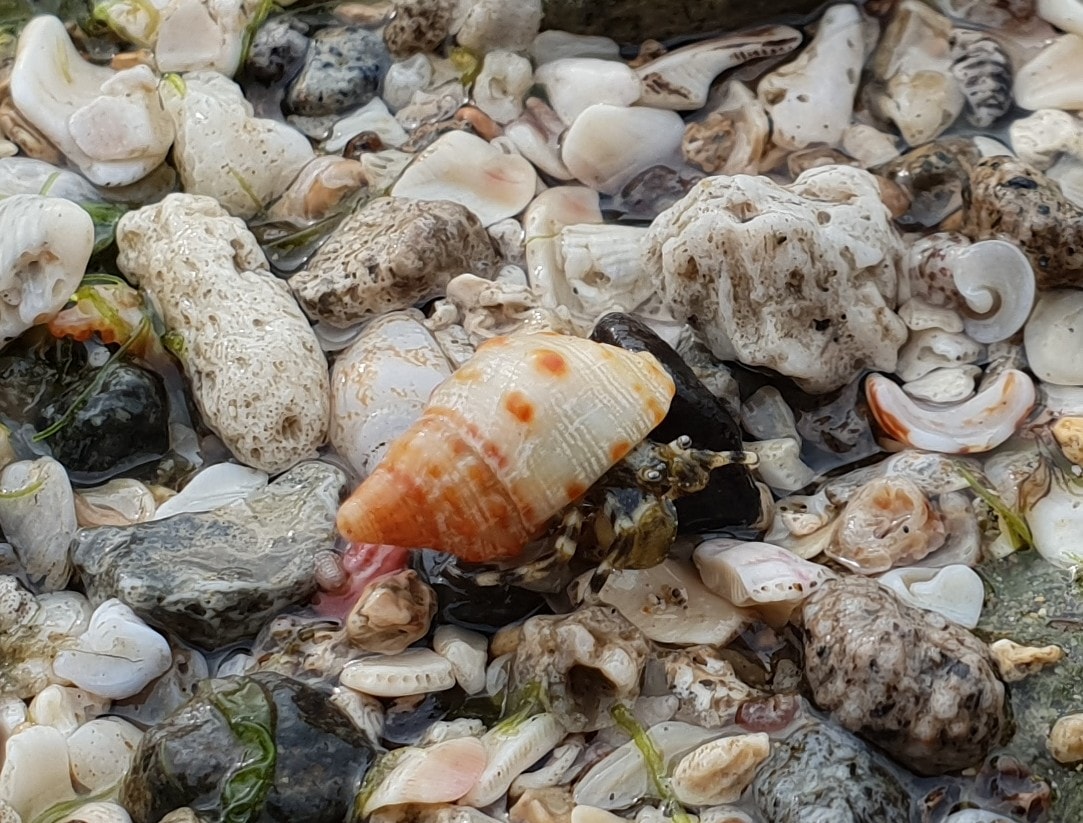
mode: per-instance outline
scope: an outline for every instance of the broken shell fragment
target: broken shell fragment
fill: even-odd
[[[1083,714],[1065,715],[1058,719],[1050,732],[1048,743],[1049,752],[1057,762],[1066,765],[1076,763],[1083,760]]]
[[[689,163],[709,174],[755,174],[759,168],[759,163],[767,148],[771,130],[770,120],[762,104],[748,87],[736,79],[729,79],[721,86],[718,101],[702,120],[694,120],[686,125],[682,145],[682,154]]]
[[[441,691],[452,688],[456,682],[450,662],[430,649],[413,648],[392,656],[376,655],[352,661],[343,668],[340,677],[341,684],[364,694],[379,697],[399,697]]]
[[[984,600],[984,585],[977,573],[967,566],[955,564],[939,568],[912,567],[892,569],[879,577],[878,581],[892,590],[904,601],[914,606],[939,613],[965,628],[972,629],[977,626]]]
[[[889,438],[911,447],[950,454],[965,454],[989,451],[1010,438],[1032,409],[1036,400],[1035,384],[1026,374],[1015,369],[1006,369],[973,397],[959,404],[938,407],[916,401],[908,397],[896,383],[879,374],[870,375],[865,385],[866,397],[874,417],[882,430]]]
[[[1012,89],[1013,71],[1010,59],[996,39],[984,32],[955,28],[951,35],[952,71],[960,86],[966,99],[968,122],[980,128],[987,128],[1009,111],[1012,105]]]
[[[1052,645],[1041,647],[1024,646],[1006,638],[1002,638],[990,644],[990,651],[997,665],[1002,679],[1010,683],[1019,681],[1049,665],[1053,665],[1064,658],[1065,652],[1060,646]]]
[[[758,96],[771,118],[774,143],[790,151],[815,144],[837,145],[850,122],[857,88],[865,58],[864,22],[857,5],[839,4],[827,9],[820,21],[814,39],[797,58],[764,77],[758,84]]]
[[[514,779],[555,748],[567,733],[554,713],[545,712],[530,717],[524,721],[506,728],[499,725],[488,731],[480,740],[487,754],[486,766],[469,792],[460,801],[469,806],[483,807],[495,802],[506,793]]]
[[[579,496],[665,417],[675,386],[653,356],[549,332],[491,339],[480,347],[477,354],[435,390],[421,418],[395,442],[373,472],[341,507],[338,518],[339,531],[352,541],[444,550],[473,562],[515,555],[559,511]]]
[[[377,784],[364,800],[361,811],[366,817],[381,808],[412,803],[425,804],[455,802],[472,789],[486,767],[487,755],[483,743],[473,736],[446,740],[424,748],[407,747],[395,750],[387,755],[394,765],[382,764],[376,768],[381,775]]]
[[[1083,341],[1083,292],[1073,289],[1048,290],[1042,294],[1024,330],[1024,342],[1028,364],[1036,376],[1043,381],[1054,384],[1072,386],[1083,386],[1083,365],[1077,357],[1065,356],[1069,352],[1078,352]]]
[[[759,765],[767,759],[771,752],[770,737],[761,732],[722,738],[706,743],[685,756],[678,762],[673,772],[672,785],[675,794],[681,802],[696,806],[710,806],[737,802],[744,790],[751,782]]]
[[[638,101],[640,105],[689,112],[705,105],[712,80],[724,71],[752,60],[785,54],[796,48],[802,39],[798,30],[785,26],[769,26],[708,40],[673,50],[639,67],[636,72],[642,84],[642,94]]]
[[[452,131],[443,135],[417,157],[403,173],[390,191],[393,196],[421,200],[449,200],[469,208],[485,227],[519,213],[533,198],[537,182],[537,176],[531,163],[517,154],[508,154],[477,136],[461,131]]]

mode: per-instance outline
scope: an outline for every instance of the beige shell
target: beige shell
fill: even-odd
[[[351,541],[440,549],[474,562],[515,555],[558,512],[578,497],[664,418],[675,390],[672,380],[653,356],[559,334],[540,333],[495,338],[480,346],[476,355],[435,390],[420,420],[395,442],[373,472],[343,505],[338,514],[338,529]]]

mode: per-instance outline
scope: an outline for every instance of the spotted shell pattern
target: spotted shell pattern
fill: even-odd
[[[652,354],[632,352],[581,338],[546,333],[497,337],[480,346],[476,354],[434,391],[420,419],[391,446],[384,458],[338,511],[338,530],[350,540],[444,550],[472,563],[517,555],[553,516],[578,497],[664,418],[675,390],[671,379]]]

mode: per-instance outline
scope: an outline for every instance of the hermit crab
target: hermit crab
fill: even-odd
[[[527,544],[545,534],[559,512],[567,511],[551,557],[490,578],[488,582],[532,580],[554,566],[570,561],[581,541],[603,556],[602,567],[645,567],[662,561],[677,530],[673,498],[705,487],[713,468],[735,462],[751,464],[755,458],[742,452],[717,452],[693,449],[686,437],[661,445],[642,439],[664,419],[675,391],[673,380],[651,353],[630,351],[581,338],[545,333],[494,338],[434,391],[420,419],[391,446],[383,459],[338,511],[338,530],[351,541],[439,549],[468,562],[492,562],[518,556]]]

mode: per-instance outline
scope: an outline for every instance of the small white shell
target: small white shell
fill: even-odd
[[[231,462],[210,465],[193,476],[179,493],[160,505],[151,519],[155,520],[182,513],[205,512],[232,503],[266,487],[269,478],[266,472]]]
[[[1005,442],[1029,414],[1036,400],[1035,384],[1024,372],[1008,368],[973,397],[959,404],[935,407],[912,400],[893,382],[879,374],[872,374],[865,383],[866,396],[876,421],[888,437],[912,447],[949,454],[964,454],[988,451]]]
[[[504,135],[524,157],[530,161],[541,171],[557,180],[564,181],[572,180],[574,176],[566,167],[560,157],[560,140],[565,128],[564,123],[552,109],[538,98],[531,97],[526,100],[524,114],[505,128]]]
[[[674,793],[682,803],[697,806],[709,806],[736,802],[752,780],[758,767],[771,753],[770,739],[766,733],[754,733],[721,738],[704,744],[681,759],[675,768],[671,780]]]
[[[121,699],[132,696],[170,668],[172,660],[169,644],[161,634],[147,626],[127,605],[114,598],[104,602],[94,611],[87,629],[72,642],[65,644],[54,658],[53,667],[57,675],[95,694],[114,699]]]
[[[837,576],[824,566],[804,560],[788,550],[768,543],[739,541],[717,538],[698,544],[692,557],[705,585],[737,606],[757,609],[784,622],[794,607],[824,582]]]
[[[458,203],[471,210],[485,227],[518,213],[533,199],[537,183],[537,176],[531,163],[519,155],[507,154],[479,137],[460,131],[451,131],[442,136],[420,154],[403,173],[391,190],[392,196],[426,200],[447,200]]]
[[[1034,304],[1036,289],[1034,273],[1029,261],[1017,245],[1006,241],[993,239],[976,242],[958,250],[952,265],[954,283],[968,311],[964,319],[965,333],[979,343],[992,343],[1007,339],[1023,328]]]
[[[510,52],[497,50],[486,54],[480,72],[474,82],[473,90],[475,105],[499,124],[506,124],[517,118],[523,111],[523,99],[535,79],[530,61],[526,58]]]
[[[732,605],[707,588],[691,566],[674,559],[670,559],[661,564],[645,570],[622,569],[611,572],[598,595],[600,601],[614,607],[630,622],[652,640],[663,643],[727,645],[750,619],[749,613]]]
[[[913,567],[893,569],[877,578],[880,583],[893,591],[904,601],[919,608],[937,612],[968,629],[976,627],[981,614],[984,598],[984,584],[975,571],[965,565],[950,565],[940,569]]]
[[[531,789],[542,789],[560,785],[571,779],[567,775],[585,748],[585,742],[581,736],[570,736],[567,741],[553,750],[550,757],[542,767],[519,775],[512,783],[509,790],[513,797]]]
[[[106,525],[124,526],[153,519],[157,506],[156,497],[143,482],[127,478],[117,478],[97,487],[74,492],[74,501],[78,525],[82,528]]]
[[[774,439],[744,443],[742,447],[758,456],[757,474],[773,489],[783,492],[791,492],[805,487],[816,478],[817,473],[800,460],[801,442],[795,437],[783,437]]]
[[[609,810],[626,808],[644,797],[654,796],[654,789],[641,753],[634,741],[628,741],[596,764],[577,782],[573,794],[577,804]],[[720,736],[720,731],[705,729],[697,725],[676,721],[667,721],[649,729],[648,734],[660,754],[667,768],[679,758],[706,742]]]
[[[359,339],[337,357],[331,373],[331,414],[330,441],[363,480],[383,457],[392,441],[403,433],[418,419],[434,388],[451,375],[452,368],[433,335],[420,321],[420,315],[413,312],[392,312],[378,318],[367,326]]]
[[[329,700],[343,712],[350,720],[356,729],[368,735],[371,740],[379,740],[382,736],[385,719],[385,712],[382,702],[376,698],[345,687],[340,686],[334,688]],[[225,676],[219,671],[218,677]]]
[[[482,741],[488,754],[488,763],[476,784],[462,799],[463,804],[478,807],[484,807],[496,801],[507,791],[514,779],[556,747],[567,733],[552,713],[541,713],[533,716],[509,729],[498,726],[487,732]]]
[[[1058,469],[1051,468],[1052,477],[1048,492],[1038,500],[1024,513],[1032,535],[1035,549],[1048,561],[1058,567],[1066,569],[1078,567],[1083,559],[1083,550],[1080,546],[1079,536],[1083,531],[1083,495],[1074,487],[1075,480],[1063,477]]]
[[[67,551],[77,528],[73,491],[66,471],[60,463],[47,456],[33,461],[25,460],[9,464],[0,475],[0,488],[6,493],[0,497],[0,528],[13,546],[31,582],[45,591],[63,589],[71,573],[71,562]],[[42,512],[49,512],[47,517],[42,517]]]
[[[1061,717],[1057,720],[1049,734],[1048,748],[1053,757],[1058,762],[1066,765],[1083,761],[1083,714],[1073,714]]]
[[[421,648],[412,648],[393,656],[380,655],[361,658],[346,665],[340,674],[340,684],[365,694],[380,697],[399,697],[451,689],[456,683],[452,667],[449,661],[432,650]]]
[[[950,367],[976,362],[981,356],[983,347],[964,334],[953,334],[936,329],[930,329],[912,333],[900,351],[898,363],[895,373],[905,382],[917,380],[937,368]]]
[[[576,303],[576,296],[565,274],[561,234],[565,227],[575,225],[581,229],[586,225],[603,223],[598,193],[590,188],[579,186],[558,186],[546,190],[533,199],[524,216],[525,254],[530,283],[546,307],[568,306]]]
[[[383,775],[375,789],[365,801],[362,812],[366,817],[381,808],[412,803],[427,804],[454,802],[472,789],[485,769],[487,761],[486,748],[479,739],[468,737],[447,740],[425,748],[408,748],[396,750],[387,756],[395,761],[389,772]]]
[[[1037,0],[1037,13],[1042,19],[1063,30],[1074,34],[1083,35],[1083,5],[1077,0]]]
[[[375,132],[385,146],[397,148],[407,141],[408,134],[390,113],[384,100],[376,96],[366,105],[335,122],[329,138],[321,145],[326,152],[341,152],[346,146],[351,138],[365,131]],[[417,55],[421,60],[425,60],[424,55]]]
[[[910,396],[917,400],[932,403],[957,403],[965,400],[974,394],[976,380],[981,374],[981,367],[966,365],[957,367],[943,367],[935,369],[922,377],[904,384],[902,389]]]
[[[1060,385],[1083,386],[1083,365],[1080,358],[1065,355],[1070,352],[1078,352],[1083,344],[1083,292],[1073,289],[1057,289],[1043,292],[1024,331],[1024,341],[1029,367],[1043,381]]]
[[[484,690],[487,655],[487,639],[482,635],[453,625],[441,625],[436,630],[433,637],[433,649],[450,662],[456,679],[462,689],[468,694],[476,694]]]

